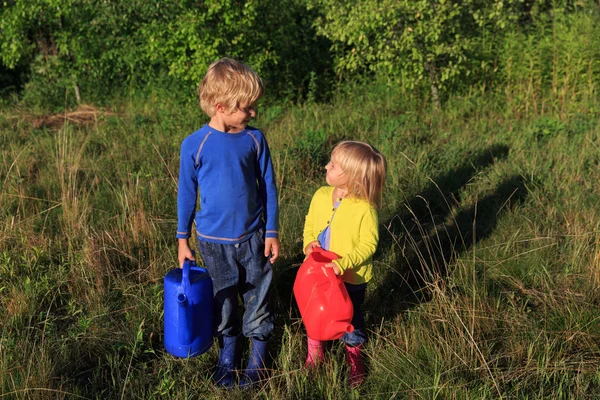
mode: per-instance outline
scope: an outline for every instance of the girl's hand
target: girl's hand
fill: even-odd
[[[187,239],[179,239],[178,242],[178,255],[179,267],[183,269],[183,266],[185,259],[194,260],[195,260],[195,258],[189,246]]]
[[[316,240],[311,242],[305,247],[304,252],[307,256],[311,254],[314,250],[315,246],[316,247],[320,248],[321,246],[318,240]]]
[[[341,274],[341,270],[339,268],[335,263],[331,262],[329,263],[328,263],[322,268],[331,268],[335,274],[337,276],[339,276]],[[327,273],[324,269],[324,273],[326,273],[327,275]]]

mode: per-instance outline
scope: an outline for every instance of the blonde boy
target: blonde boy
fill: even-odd
[[[178,258],[181,266],[186,258],[194,259],[188,241],[191,234],[192,223],[195,219],[199,250],[213,282],[214,306],[214,333],[219,342],[219,357],[214,377],[218,385],[230,387],[234,384],[234,371],[237,361],[239,333],[252,340],[250,360],[239,385],[250,385],[259,379],[267,354],[267,344],[273,329],[273,316],[269,303],[269,290],[272,278],[272,264],[279,255],[277,194],[273,168],[268,145],[261,131],[247,125],[256,114],[254,106],[264,91],[260,77],[248,66],[228,58],[223,58],[210,66],[198,90],[202,109],[210,118],[210,122],[183,140],[180,155],[180,171],[178,189]],[[242,296],[245,308],[241,326],[237,315],[238,295]],[[200,191],[200,209],[196,211],[197,192]]]

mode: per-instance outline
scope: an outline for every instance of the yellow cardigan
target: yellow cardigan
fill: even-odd
[[[342,277],[345,282],[352,284],[359,284],[367,282],[372,278],[372,257],[377,247],[379,235],[378,228],[378,217],[376,209],[366,201],[352,198],[343,199],[336,210],[332,220],[333,209],[332,198],[334,187],[326,186],[317,190],[313,197],[305,221],[303,237],[303,249],[311,242],[317,240],[318,236],[331,221],[330,232],[330,251],[337,253],[341,258],[334,261],[343,273]]]

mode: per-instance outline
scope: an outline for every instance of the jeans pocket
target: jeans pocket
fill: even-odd
[[[260,245],[264,246],[265,242],[265,230],[264,228],[260,228],[255,232],[253,236],[255,237],[257,241]]]
[[[201,240],[198,240],[198,246],[203,259],[212,259],[215,257],[216,253],[215,244]]]

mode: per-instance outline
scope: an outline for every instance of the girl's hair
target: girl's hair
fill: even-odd
[[[386,161],[383,155],[371,145],[367,143],[355,141],[344,141],[337,144],[332,151],[332,156],[335,154],[338,163],[348,180],[347,186],[349,195],[369,202],[372,206],[381,207],[382,203],[382,195],[386,173]]]
[[[246,65],[230,58],[223,58],[210,65],[204,78],[198,88],[198,93],[200,100],[200,105],[204,112],[210,117],[214,116],[215,112],[215,105],[220,102],[231,112],[235,111],[240,105],[253,105],[264,93],[264,87],[261,79],[256,72]]]

